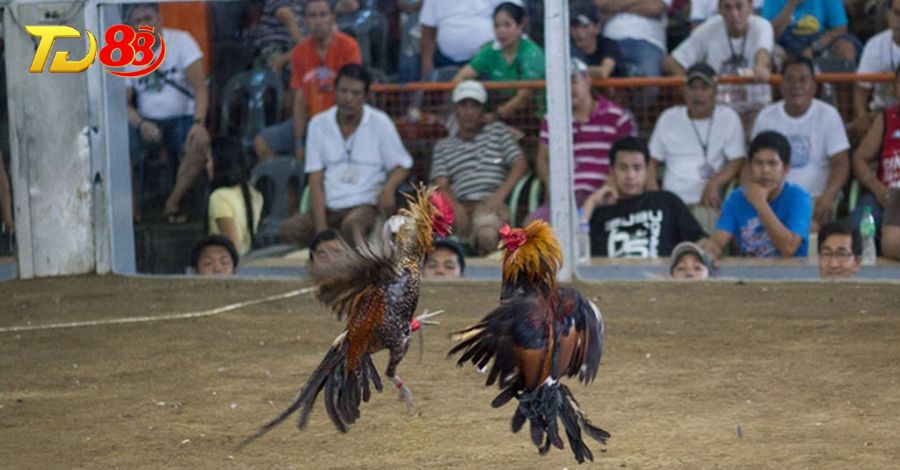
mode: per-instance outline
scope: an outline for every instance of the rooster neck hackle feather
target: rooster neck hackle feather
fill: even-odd
[[[548,300],[555,299],[556,295],[556,276],[563,263],[562,252],[557,239],[550,225],[541,220],[536,220],[524,228],[507,230],[509,240],[515,239],[515,244],[504,250],[502,269],[503,283],[522,286],[536,291]],[[524,234],[524,241],[520,240]]]

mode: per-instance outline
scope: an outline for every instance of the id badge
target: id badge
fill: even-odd
[[[707,163],[703,163],[700,167],[699,171],[700,175],[703,180],[707,180],[711,179],[714,174],[714,170],[712,166]]]
[[[347,184],[355,184],[357,176],[356,169],[351,166],[347,166],[341,173],[341,181]]]

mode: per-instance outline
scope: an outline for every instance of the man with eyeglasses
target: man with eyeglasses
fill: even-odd
[[[846,223],[842,221],[835,221],[824,225],[819,232],[818,237],[819,267],[820,277],[824,279],[852,278],[861,266],[862,243],[859,232],[853,229]]]

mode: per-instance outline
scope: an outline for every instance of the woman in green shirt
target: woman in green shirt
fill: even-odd
[[[545,75],[545,66],[543,50],[535,42],[523,36],[525,9],[511,2],[504,2],[496,7],[493,14],[494,28],[496,39],[484,45],[468,64],[461,69],[453,79],[454,85],[466,79],[479,79],[491,81],[506,81],[543,79]],[[533,90],[521,89],[516,91],[510,90],[501,93],[504,102],[497,107],[497,117],[501,119],[509,119],[519,110],[527,106]],[[539,108],[543,108],[543,103],[535,103]]]

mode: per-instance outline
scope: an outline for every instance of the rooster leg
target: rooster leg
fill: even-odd
[[[406,345],[399,354],[395,354],[395,352],[391,351],[388,367],[387,368],[385,374],[389,379],[396,386],[399,391],[399,399],[404,402],[408,410],[409,414],[414,416],[419,414],[414,404],[411,391],[396,374],[396,367],[402,359],[405,352],[408,347],[408,341]]]
[[[411,392],[409,388],[402,381],[399,376],[396,375],[388,378],[395,384],[399,391],[399,399],[404,402],[408,410],[409,414],[414,416],[419,414],[413,401]]]

